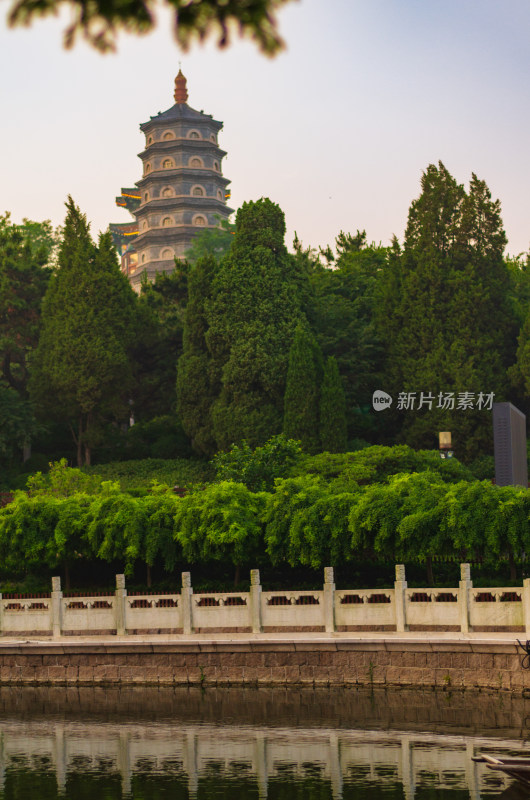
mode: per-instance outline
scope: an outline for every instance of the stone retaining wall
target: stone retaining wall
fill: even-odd
[[[430,639],[425,642],[402,639],[320,639],[300,638],[289,640],[142,642],[109,641],[105,643],[53,642],[0,644],[0,684],[58,684],[81,685],[99,684],[204,685],[231,685],[380,686],[402,686],[435,687],[446,690],[466,688],[483,688],[521,692],[530,688],[530,671],[522,669],[520,652],[515,642],[478,640],[456,641]]]

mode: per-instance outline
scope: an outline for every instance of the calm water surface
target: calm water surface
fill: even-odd
[[[422,691],[309,690],[259,689],[134,689],[1,688],[0,693],[0,800],[71,800],[187,800],[194,797],[198,800],[341,800],[464,800],[529,798],[507,779],[472,761],[473,753],[530,754],[530,700],[502,695],[466,692],[453,694]]]

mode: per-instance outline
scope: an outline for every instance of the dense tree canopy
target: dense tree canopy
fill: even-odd
[[[238,447],[218,461],[218,479],[211,484],[191,486],[185,497],[179,497],[167,486],[156,484],[140,495],[122,490],[117,481],[107,481],[68,467],[64,461],[53,466],[48,476],[38,475],[29,481],[28,492],[17,492],[14,501],[0,511],[0,564],[3,574],[60,569],[67,579],[82,566],[106,561],[132,577],[139,566],[147,567],[148,586],[153,566],[167,574],[197,564],[236,568],[236,581],[242,567],[291,565],[312,568],[347,565],[350,572],[369,559],[427,563],[429,585],[436,583],[435,559],[446,556],[468,561],[481,558],[493,570],[503,561],[511,564],[511,580],[517,580],[516,569],[530,546],[530,492],[517,487],[496,487],[489,481],[477,481],[455,461],[450,467],[434,453],[417,453],[402,446],[391,448],[372,447],[356,453],[303,456],[295,444],[279,437],[253,453]]]
[[[216,479],[244,483],[251,491],[272,491],[276,479],[287,477],[290,472],[302,459],[302,450],[298,441],[288,439],[281,434],[273,437],[263,445],[252,449],[246,441],[239,445],[233,445],[228,452],[219,452],[212,461],[216,471]]]
[[[86,219],[70,200],[58,255],[53,255],[49,228],[31,222],[13,227],[6,215],[0,225],[0,342],[3,372],[0,378],[0,462],[6,465],[29,439],[45,441],[34,419],[34,409],[43,427],[56,420],[70,424],[79,461],[89,462],[94,447],[101,458],[190,455],[191,449],[212,461],[184,461],[188,467],[175,495],[166,484],[123,492],[114,480],[92,482],[63,464],[35,477],[0,519],[0,552],[10,570],[23,561],[29,567],[65,568],[102,559],[133,575],[138,565],[168,572],[195,562],[241,566],[359,564],[361,559],[425,561],[432,582],[436,556],[478,557],[493,565],[509,558],[512,574],[530,546],[528,490],[492,486],[491,413],[484,399],[482,410],[458,408],[459,396],[466,392],[522,403],[530,401],[530,285],[527,256],[504,260],[505,239],[498,201],[493,201],[485,183],[473,175],[467,190],[440,164],[427,167],[420,196],[411,205],[404,241],[385,248],[367,242],[365,231],[338,234],[334,248],[305,249],[296,237],[292,255],[284,247],[285,223],[281,209],[267,198],[241,206],[227,252],[206,252],[143,288],[138,298],[120,272],[108,235],[93,244]],[[434,447],[439,430],[451,430],[457,458],[442,461],[437,452],[412,448]],[[373,390],[385,389],[395,398],[390,411],[372,410]],[[50,431],[54,457],[71,456],[71,451]],[[405,409],[399,393],[413,399]],[[39,458],[49,461],[50,444]]]

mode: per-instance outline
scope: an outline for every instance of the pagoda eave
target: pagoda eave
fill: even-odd
[[[146,214],[156,211],[160,212],[169,209],[179,210],[182,208],[190,208],[197,211],[203,211],[206,213],[218,213],[219,211],[230,214],[234,211],[228,207],[225,201],[213,196],[194,196],[184,195],[182,196],[163,198],[155,198],[148,201],[137,210],[135,215],[137,219],[141,219]]]
[[[178,176],[193,177],[197,180],[215,178],[218,184],[225,187],[232,182],[228,179],[224,178],[223,174],[199,168],[180,167],[172,170],[168,169],[152,172],[147,175],[142,177],[136,184],[139,189],[149,185],[155,180],[161,183],[167,183],[168,178],[174,178]]]
[[[164,141],[154,142],[137,155],[142,160],[147,159],[150,155],[174,150],[175,144],[186,142],[186,146],[193,150],[197,150],[198,153],[204,153],[213,154],[217,157],[223,158],[228,153],[217,146],[215,143],[208,140],[200,140],[194,139],[182,138]]]
[[[153,117],[148,121],[139,125],[140,131],[147,133],[161,125],[170,126],[177,123],[191,123],[198,121],[206,122],[218,132],[223,128],[223,123],[214,119],[211,115],[207,115],[196,111],[188,107],[189,113],[179,114],[174,111],[175,105],[171,108]],[[171,114],[169,112],[175,113]]]
[[[153,228],[143,232],[136,237],[134,241],[136,251],[150,245],[157,245],[161,246],[175,244],[184,241],[188,241],[203,230],[220,230],[219,225],[208,225],[198,226],[190,224],[182,224],[164,228]]]

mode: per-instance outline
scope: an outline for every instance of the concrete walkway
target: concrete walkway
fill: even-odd
[[[386,642],[406,648],[407,644],[452,643],[494,643],[516,645],[518,640],[525,644],[528,634],[521,632],[462,632],[412,631],[407,633],[388,631],[363,631],[361,632],[341,632],[331,633],[315,632],[235,633],[154,634],[129,634],[124,636],[108,635],[47,637],[9,637],[5,636],[0,638],[0,649],[26,644],[33,645],[59,644],[67,648],[71,645],[111,646],[117,644],[162,644],[169,643],[186,645],[223,643],[246,644],[306,644],[314,643],[317,647],[326,644],[356,643],[361,644]]]

